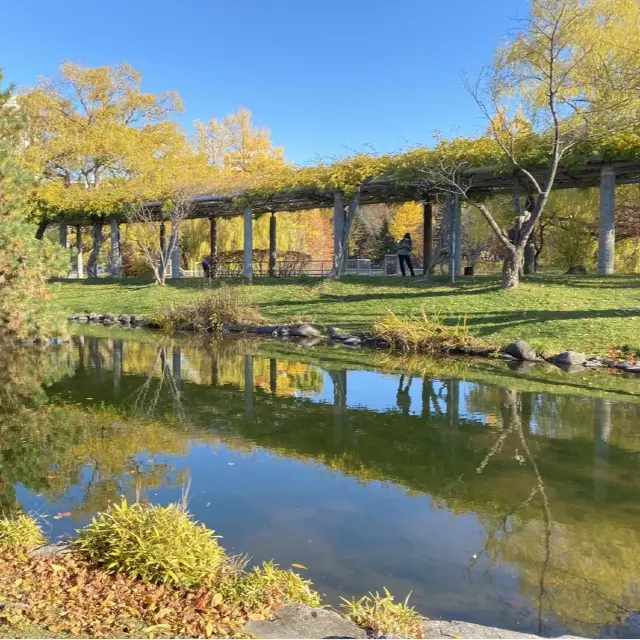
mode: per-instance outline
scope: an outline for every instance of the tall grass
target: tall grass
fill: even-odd
[[[22,514],[15,517],[4,517],[0,518],[0,548],[4,548],[10,551],[29,551],[34,548],[45,543],[45,538],[39,525],[33,517]]]
[[[247,304],[238,287],[231,288],[223,283],[217,290],[205,294],[186,304],[172,306],[165,310],[157,313],[150,318],[150,325],[171,332],[182,331],[191,331],[212,333],[222,331],[225,324],[242,325],[258,325],[263,324],[264,320],[258,309]]]
[[[408,606],[408,596],[403,603],[396,603],[388,590],[384,588],[384,596],[377,593],[368,595],[358,600],[347,600],[343,598],[345,613],[345,617],[351,620],[357,625],[369,631],[370,637],[377,638],[383,637],[422,638],[421,617],[413,608]]]
[[[131,505],[124,501],[118,505],[113,505],[105,512],[95,517],[90,525],[80,531],[74,546],[87,558],[102,565],[111,572],[123,572],[131,577],[188,588],[213,584],[227,558],[224,550],[218,543],[213,531],[193,521],[183,505],[172,504],[166,507],[138,503]]]
[[[467,352],[473,349],[485,346],[478,340],[471,336],[466,321],[466,317],[458,321],[457,325],[448,325],[441,321],[437,314],[428,314],[423,307],[418,312],[401,317],[390,311],[379,320],[374,323],[372,331],[373,337],[388,342],[393,349],[404,352],[413,352],[431,355],[454,352]]]

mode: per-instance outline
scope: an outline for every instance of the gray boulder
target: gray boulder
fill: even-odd
[[[29,553],[31,556],[37,558],[50,558],[68,554],[72,552],[72,548],[71,544],[64,542],[59,542],[55,543],[51,543],[38,547]]]
[[[103,320],[106,321],[106,320],[113,321],[115,317],[114,314],[110,313],[105,313],[104,316]]]
[[[95,321],[99,320],[99,314],[92,312],[88,315],[90,321]]]
[[[362,340],[359,336],[350,335],[348,336],[343,337],[345,338],[341,338],[341,340],[344,345],[353,347],[360,346],[362,342]]]
[[[582,365],[586,363],[587,359],[585,355],[581,353],[573,351],[566,351],[557,355],[553,359],[554,363],[559,364],[578,365]]]
[[[519,340],[508,345],[503,349],[503,353],[511,356],[519,360],[534,361],[538,361],[539,359],[534,349],[524,340]]]
[[[139,315],[135,315],[131,317],[131,324],[135,326],[140,326],[144,323],[144,319],[140,316]]]
[[[337,612],[324,609],[315,609],[302,604],[288,603],[276,612],[273,621],[248,621],[244,631],[251,634],[258,638],[269,639],[298,639],[347,638],[366,638],[365,631],[341,616]]]
[[[309,324],[303,324],[295,326],[291,327],[291,331],[290,335],[298,337],[315,338],[322,336],[316,328]]]
[[[119,319],[120,323],[125,324],[129,324],[131,321],[131,316],[126,314],[121,314],[119,317]]]
[[[456,621],[432,620],[425,620],[422,625],[423,634],[423,638],[428,639],[463,638],[486,639],[496,639],[539,640],[540,636],[510,630],[484,626],[472,623]],[[566,639],[577,638],[576,636],[561,635],[557,637]]]

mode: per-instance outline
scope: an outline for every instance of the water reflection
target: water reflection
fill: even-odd
[[[49,515],[53,537],[67,534],[120,496],[166,502],[177,498],[187,473],[192,477],[192,509],[197,517],[224,535],[226,546],[249,552],[257,561],[274,557],[282,563],[302,563],[310,568],[309,577],[332,598],[387,586],[401,595],[413,590],[413,602],[428,615],[458,618],[549,634],[568,629],[578,633],[635,636],[625,623],[640,606],[637,581],[640,546],[638,469],[640,404],[514,388],[444,376],[395,375],[346,367],[334,353],[315,361],[292,350],[266,351],[255,342],[239,340],[200,345],[151,339],[146,342],[80,336],[68,347],[42,354],[4,351],[0,357],[0,509],[36,509]],[[51,517],[69,511],[72,519]]]

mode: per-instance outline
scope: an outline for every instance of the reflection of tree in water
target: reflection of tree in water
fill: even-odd
[[[50,402],[46,392],[46,386],[73,373],[73,365],[88,366],[74,361],[73,352],[67,348],[44,351],[11,349],[0,354],[0,511],[14,511],[17,507],[13,485],[21,484],[34,493],[42,493],[45,500],[59,500],[73,486],[82,485],[82,502],[74,511],[74,516],[80,518],[89,516],[124,494],[130,495],[158,487],[169,481],[182,482],[182,477],[165,464],[157,464],[153,457],[158,453],[184,454],[188,446],[188,437],[175,428],[175,422],[153,422],[137,419],[116,409],[100,405],[84,406],[62,401]],[[79,352],[90,359],[99,382],[103,382],[103,360],[95,340],[87,339],[79,343]],[[89,469],[89,481],[83,481],[83,473]],[[137,457],[143,452],[148,453],[143,461]]]
[[[411,404],[410,389],[413,378],[410,374],[405,387],[404,382],[405,374],[400,375],[398,389],[396,396],[396,404],[403,415],[409,415],[410,413]]]
[[[538,634],[545,634],[545,621],[551,615],[575,632],[589,634],[596,628],[623,624],[629,615],[640,608],[640,596],[636,588],[640,567],[638,556],[640,537],[636,529],[609,522],[605,518],[596,522],[590,514],[566,524],[553,519],[548,492],[527,434],[536,431],[534,407],[546,412],[562,412],[562,407],[543,407],[532,394],[520,394],[511,390],[499,389],[502,400],[501,424],[491,448],[478,466],[477,473],[481,474],[507,449],[522,466],[523,474],[530,479],[530,489],[523,501],[498,515],[480,517],[485,525],[486,537],[484,551],[490,562],[487,577],[494,563],[501,560],[520,567],[521,591],[537,608]],[[610,404],[608,400],[596,399],[590,401],[594,425],[594,500],[600,501],[606,490],[606,464],[601,461],[608,448],[605,444],[610,434]],[[472,567],[479,559],[472,560]]]

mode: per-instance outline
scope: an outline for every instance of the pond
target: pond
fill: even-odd
[[[566,632],[607,637],[637,637],[640,602],[640,381],[598,372],[567,374],[537,369],[515,373],[498,361],[469,366],[457,362],[398,361],[388,356],[317,347],[312,349],[244,339],[203,342],[165,339],[144,333],[106,333],[104,338],[87,331],[66,345],[41,352],[3,349],[0,362],[0,509],[33,511],[44,517],[50,538],[67,537],[120,496],[165,504],[178,499],[187,487],[192,514],[223,537],[222,544],[232,552],[246,552],[254,562],[273,559],[284,567],[297,563],[330,603],[386,587],[430,617],[463,620],[548,635]]]

